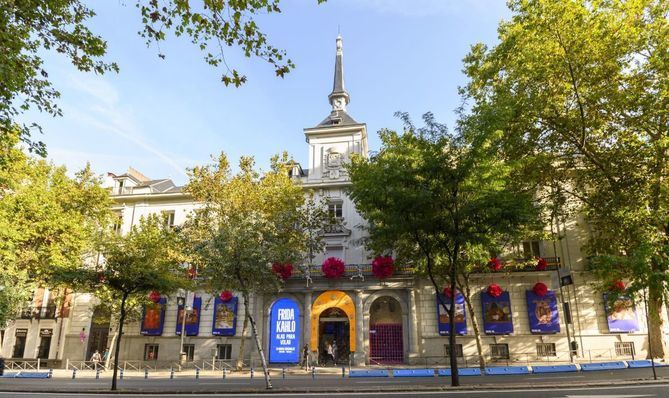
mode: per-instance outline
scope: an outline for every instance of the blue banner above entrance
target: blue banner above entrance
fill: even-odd
[[[269,363],[298,363],[300,351],[299,349],[300,319],[299,307],[296,301],[288,298],[281,298],[272,305],[270,317]]]

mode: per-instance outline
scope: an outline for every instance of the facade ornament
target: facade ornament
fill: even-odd
[[[363,272],[363,264],[355,264],[356,269],[356,273],[351,276],[350,279],[353,280],[357,278],[358,278],[362,281],[364,281],[365,280]]]

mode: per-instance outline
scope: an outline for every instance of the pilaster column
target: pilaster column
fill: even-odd
[[[355,305],[356,303],[356,351],[354,357],[354,363],[357,367],[365,364],[366,357],[365,353],[364,340],[365,333],[363,319],[364,319],[363,304],[363,290],[356,290]]]
[[[301,347],[305,344],[310,344],[311,328],[312,304],[312,291],[308,291],[304,293],[304,302],[303,309],[304,307],[303,336],[303,341]],[[315,347],[309,347],[310,353]]]
[[[410,355],[417,355],[419,351],[418,332],[418,322],[417,311],[416,294],[414,288],[408,289],[409,305],[409,319],[410,323],[409,327],[410,331]]]

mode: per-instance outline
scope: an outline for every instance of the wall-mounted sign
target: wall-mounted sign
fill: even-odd
[[[506,291],[497,297],[493,297],[485,291],[481,292],[481,300],[483,313],[484,327],[484,333],[488,335],[496,335],[513,333],[512,313],[509,293]]]
[[[438,322],[438,330],[440,335],[445,336],[449,334],[449,314],[447,310],[450,309],[451,299],[443,294],[437,294],[436,299]],[[461,293],[457,293],[455,299],[455,326],[456,334],[463,335],[467,333],[467,329],[465,305],[464,297]]]
[[[141,328],[140,332],[142,335],[153,336],[158,336],[162,335],[165,314],[166,302],[166,298],[162,297],[158,303],[152,303],[145,305],[143,313]]]
[[[40,329],[40,337],[49,337],[53,335],[53,329]]]
[[[26,337],[27,335],[28,329],[16,329],[15,334],[16,337]]]
[[[269,359],[270,363],[299,363],[299,358],[300,316],[298,303],[294,300],[286,298],[281,298],[274,303],[271,308],[270,319],[270,324]]]
[[[223,302],[219,296],[215,297],[214,312],[214,316],[212,328],[212,335],[225,336],[234,336],[236,332],[237,311],[238,303],[238,298],[234,297],[227,302]]]
[[[612,304],[614,305],[609,309],[608,294],[604,293],[604,303],[608,326],[611,333],[626,333],[639,331],[638,321],[635,307],[631,298],[626,296],[618,296]]]
[[[187,299],[186,304],[187,312],[185,322],[185,328],[186,336],[197,336],[199,331],[199,327],[201,307],[201,297],[194,297],[190,307]],[[183,324],[183,318],[184,314],[183,305],[179,305],[177,312],[176,335],[181,335],[181,332]]]
[[[549,291],[543,296],[538,296],[531,290],[527,290],[526,294],[529,323],[531,333],[540,334],[552,334],[560,332],[559,316],[558,311],[557,300],[553,291]]]

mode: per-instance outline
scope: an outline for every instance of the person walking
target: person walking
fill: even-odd
[[[104,369],[106,370],[107,368],[107,362],[109,358],[109,348],[106,348],[102,355],[102,360]]]
[[[328,341],[326,350],[328,358],[332,358],[334,365],[334,360],[333,347],[332,343],[329,342]]]
[[[301,366],[308,370],[309,366],[308,360],[309,354],[309,348],[308,344],[305,344],[302,351],[302,362]]]
[[[334,340],[332,346],[332,353],[333,365],[335,365],[336,367],[337,361],[337,347],[336,340]]]
[[[95,350],[94,354],[92,355],[91,360],[93,362],[94,370],[96,370],[97,371],[99,363],[100,362],[102,358],[101,355],[98,350]]]

